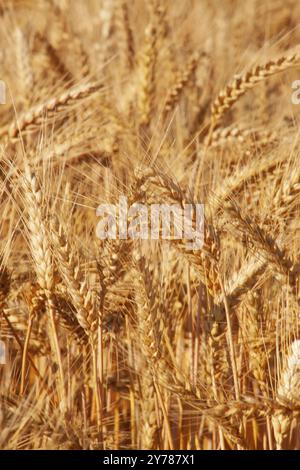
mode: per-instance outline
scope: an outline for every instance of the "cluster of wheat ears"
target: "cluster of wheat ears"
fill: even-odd
[[[299,242],[300,148],[297,107],[291,103],[292,82],[300,76],[300,6],[298,0],[169,0],[3,0],[0,4],[0,79],[6,84],[6,104],[0,106],[1,239],[0,244],[0,341],[6,356],[0,367],[0,449],[300,449],[300,345]],[[101,240],[96,238],[97,205],[116,202],[121,194],[131,202],[168,204],[205,203],[205,240],[202,250],[188,250],[184,240]]]

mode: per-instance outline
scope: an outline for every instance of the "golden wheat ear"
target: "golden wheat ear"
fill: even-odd
[[[231,84],[227,85],[227,87],[219,93],[212,106],[211,111],[211,123],[212,127],[216,126],[226,112],[233,106],[235,102],[249,90],[255,87],[256,85],[270,76],[274,75],[294,67],[299,66],[300,60],[299,54],[290,54],[292,55],[279,57],[279,59],[271,60],[262,65],[259,65],[250,70],[243,75],[238,76],[234,78]]]

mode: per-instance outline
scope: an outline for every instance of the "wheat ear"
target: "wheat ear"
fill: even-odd
[[[252,89],[255,85],[269,77],[290,68],[298,65],[300,61],[300,54],[291,54],[293,55],[279,57],[278,59],[268,61],[265,64],[256,66],[248,71],[243,75],[239,75],[234,78],[231,84],[227,85],[225,89],[221,91],[213,103],[211,111],[211,126],[214,128],[224,115],[234,104],[234,103],[250,89]]]
[[[35,266],[37,276],[37,280],[47,299],[47,304],[52,332],[52,346],[57,358],[59,368],[60,382],[60,392],[61,404],[64,408],[66,402],[64,380],[64,375],[60,350],[58,342],[55,320],[54,285],[53,268],[51,248],[46,227],[45,215],[43,209],[43,197],[40,185],[36,176],[31,170],[27,162],[25,162],[25,170],[23,176],[24,197],[28,215],[27,226],[29,234],[30,247]]]
[[[145,45],[140,64],[140,89],[139,98],[140,120],[140,126],[149,126],[154,105],[155,83],[155,72],[157,56],[157,35],[155,26],[151,23],[147,27],[145,33]]]
[[[188,83],[196,69],[199,59],[199,55],[196,53],[191,56],[191,57],[185,67],[182,71],[178,72],[174,83],[171,87],[167,95],[164,111],[166,114],[172,111],[178,103],[183,92],[185,87]]]
[[[19,87],[22,93],[22,99],[25,105],[29,104],[33,88],[34,82],[34,78],[30,60],[30,53],[28,43],[24,33],[22,32],[20,28],[17,28],[15,32],[16,54],[16,60],[18,73]]]
[[[61,223],[60,223],[55,216],[51,222],[51,236],[57,259],[57,267],[63,279],[73,304],[76,309],[76,316],[78,323],[85,332],[88,337],[95,333],[96,327],[96,316],[92,299],[89,291],[85,283],[80,282],[80,272],[76,262],[73,251]]]
[[[295,406],[299,406],[300,386],[300,340],[295,340],[291,345],[289,354],[286,359],[286,363],[280,377],[277,392],[277,400],[285,406],[288,404],[293,408]],[[275,436],[276,444],[278,450],[282,449],[282,445],[284,440],[288,435],[293,417],[292,412],[288,413],[284,413],[277,411],[272,418],[272,422]]]
[[[45,118],[50,118],[55,116],[59,113],[67,110],[72,106],[96,92],[100,90],[101,86],[99,83],[90,83],[78,86],[70,89],[61,94],[60,96],[52,98],[43,103],[32,108],[28,111],[20,115],[14,123],[9,126],[5,133],[8,138],[13,139],[17,138],[19,134],[42,123]]]

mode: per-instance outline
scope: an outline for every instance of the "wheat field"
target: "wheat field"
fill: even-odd
[[[0,79],[6,90],[6,103],[0,105],[1,242],[0,247],[0,449],[154,449],[239,450],[300,449],[300,298],[299,294],[300,254],[300,163],[299,108],[292,102],[293,82],[300,78],[300,3],[293,0],[49,0],[1,0],[0,5]],[[101,239],[96,236],[99,204],[116,204],[122,195],[132,204],[205,204],[204,246],[199,250],[187,247],[184,239],[157,240]]]

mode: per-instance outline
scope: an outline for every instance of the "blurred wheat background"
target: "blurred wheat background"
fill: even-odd
[[[0,367],[0,448],[9,449],[299,449],[300,374],[299,221],[300,167],[299,108],[291,102],[293,80],[300,79],[300,2],[293,0],[70,0],[0,1],[0,78],[6,85],[6,104],[0,106],[1,239],[0,244],[0,338],[7,355]],[[98,204],[117,202],[121,194],[131,202],[179,204],[194,202],[205,203],[205,244],[201,251],[187,250],[183,240],[160,241],[98,240],[96,234]]]

